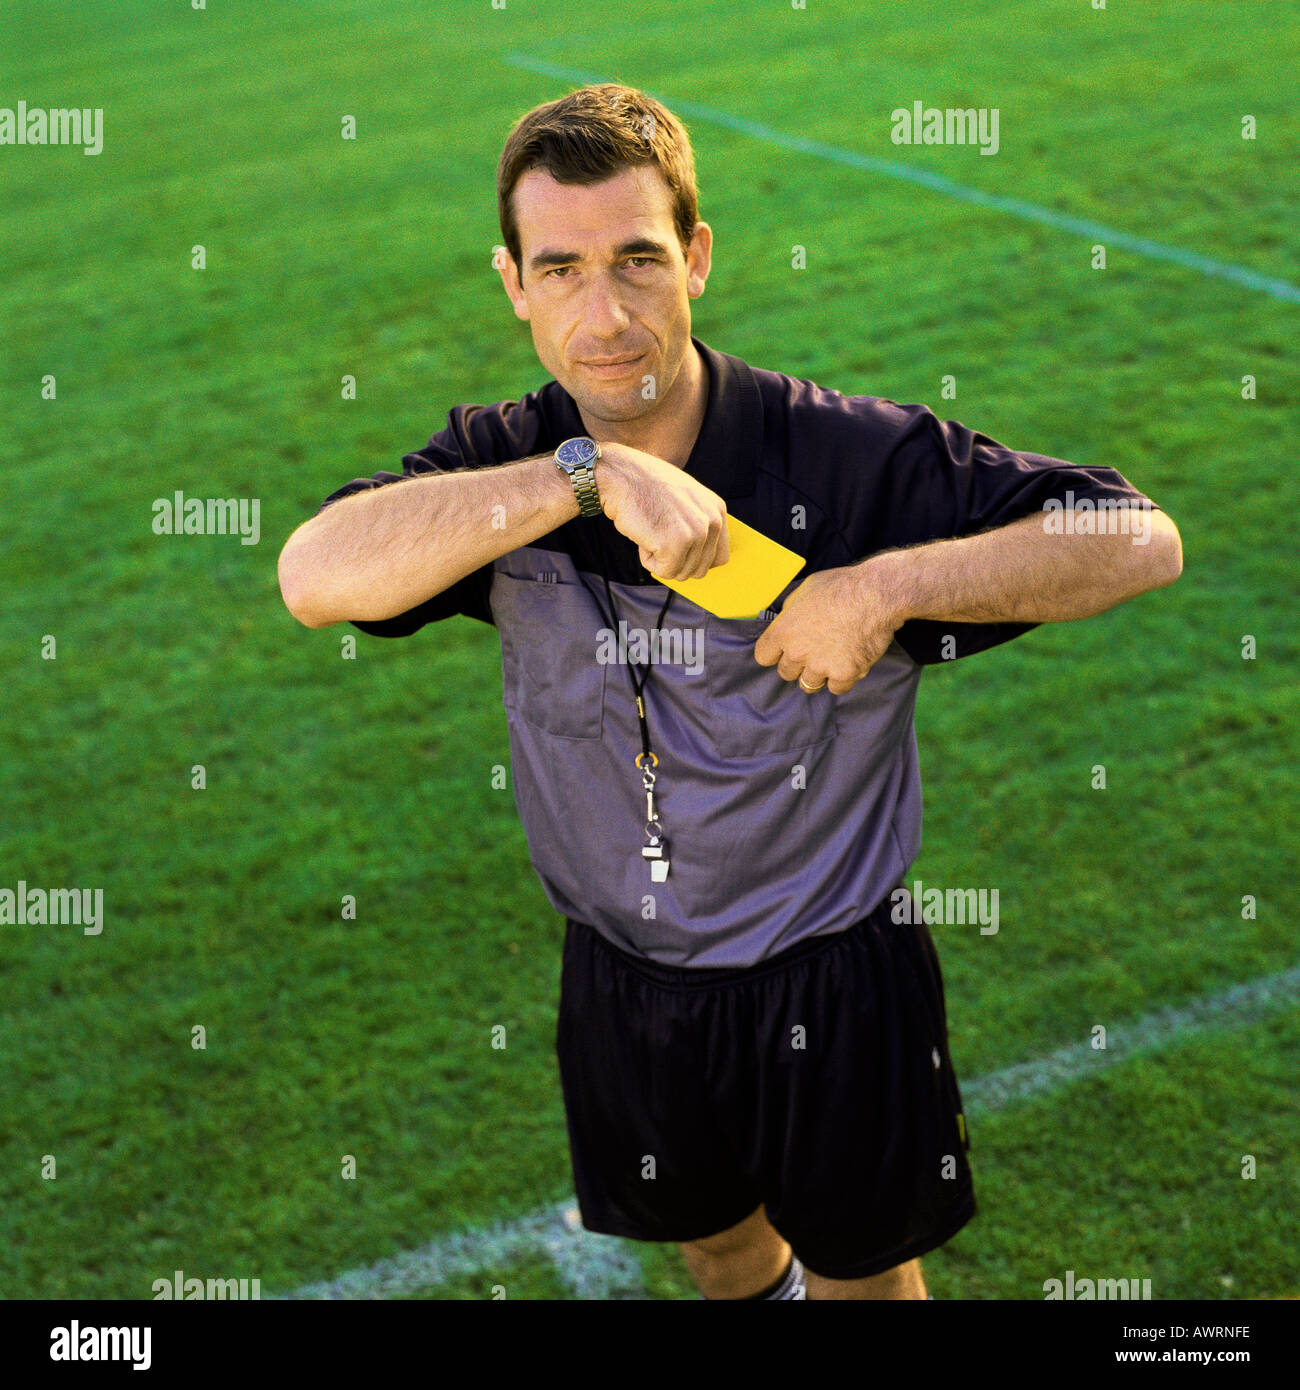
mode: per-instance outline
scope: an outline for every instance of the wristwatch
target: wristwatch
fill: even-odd
[[[582,516],[594,516],[603,514],[603,507],[598,494],[593,464],[601,457],[600,446],[588,436],[580,436],[564,441],[554,454],[556,466],[571,480]]]

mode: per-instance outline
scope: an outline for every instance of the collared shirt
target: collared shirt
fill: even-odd
[[[923,406],[837,392],[747,363],[692,339],[708,369],[706,414],[685,471],[722,497],[730,514],[804,557],[806,565],[759,619],[722,620],[674,593],[648,669],[645,698],[669,868],[667,880],[653,883],[644,857],[646,798],[634,761],[642,746],[626,652],[641,660],[668,591],[641,566],[638,548],[604,516],[575,519],[498,559],[396,618],[354,623],[365,633],[400,637],[459,613],[498,628],[515,798],[543,890],[558,913],[590,925],[618,947],[661,963],[686,967],[751,966],[808,937],[842,931],[866,916],[903,877],[921,848],[922,797],[912,711],[923,666],[985,650],[1030,630],[1034,624],[907,622],[873,669],[846,694],[807,693],[752,657],[755,642],[786,599],[812,572],[854,564],[880,551],[973,534],[1043,511],[1049,499],[1068,507],[1090,498],[1154,507],[1116,471],[1010,449]],[[545,453],[586,430],[575,403],[557,381],[516,401],[456,406],[427,447],[403,457],[403,474],[384,472],[348,483],[323,503],[418,474],[493,466]],[[608,629],[602,549],[619,628]]]

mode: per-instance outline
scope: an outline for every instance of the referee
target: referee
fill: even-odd
[[[1179,577],[1182,547],[1174,524],[1117,472],[1013,450],[921,406],[838,393],[717,351],[692,335],[690,303],[705,291],[713,233],[699,218],[692,151],[683,125],[659,103],[624,85],[587,86],[524,114],[510,133],[498,166],[499,272],[516,316],[527,323],[549,382],[519,401],[453,407],[444,428],[402,466],[340,487],[286,542],[278,567],[285,605],[308,628],[343,622],[392,638],[462,613],[498,628],[516,803],[546,897],[567,920],[556,1041],[579,1209],[588,1230],[678,1245],[702,1296],[723,1299],[925,1299],[920,1257],[950,1239],[976,1212],[960,1092],[949,1057],[943,981],[931,936],[902,883],[921,846],[922,801],[912,712],[923,666],[989,649],[1042,623],[1085,618]],[[804,570],[759,618],[720,620],[655,579],[700,577],[728,559],[728,513],[805,558]]]

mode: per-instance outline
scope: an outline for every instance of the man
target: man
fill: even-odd
[[[395,473],[353,480],[289,538],[279,564],[285,604],[309,628],[350,620],[364,632],[397,637],[460,612],[498,626],[516,799],[539,878],[566,926],[557,1042],[576,1189],[589,1230],[678,1244],[702,1296],[717,1298],[927,1298],[919,1257],[949,1239],[975,1212],[960,1094],[949,1058],[942,978],[921,914],[890,911],[895,890],[920,849],[921,797],[912,712],[922,666],[986,649],[1045,622],[1083,618],[1178,578],[1182,556],[1177,529],[1117,472],[1013,451],[921,407],[834,393],[719,353],[691,336],[691,308],[710,272],[712,230],[699,219],[688,136],[668,110],[628,87],[587,87],[527,113],[512,130],[498,168],[502,284],[553,381],[517,402],[453,408],[447,426]],[[805,568],[759,619],[718,619],[658,581],[701,577],[729,559],[728,513],[806,558]],[[1145,519],[1112,535],[1060,523],[1101,501]]]

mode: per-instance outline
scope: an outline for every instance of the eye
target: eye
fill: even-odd
[[[656,258],[646,255],[626,258],[624,264],[630,266],[635,262],[643,263],[635,267],[637,270],[656,264]],[[544,278],[570,278],[561,273],[571,270],[572,266],[561,266],[550,269],[544,273]]]

